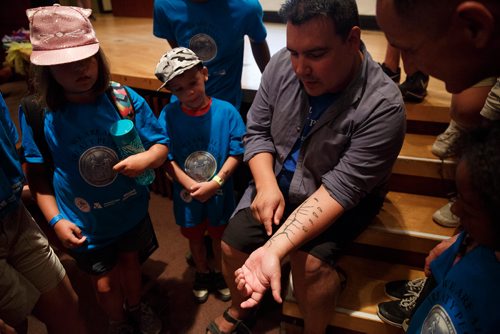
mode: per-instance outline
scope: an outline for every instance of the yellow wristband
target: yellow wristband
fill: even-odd
[[[225,181],[220,177],[217,175],[216,175],[211,179],[214,181],[221,187],[222,187]]]

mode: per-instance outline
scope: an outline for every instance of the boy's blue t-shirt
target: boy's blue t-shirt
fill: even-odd
[[[134,179],[114,172],[112,168],[119,160],[118,150],[109,132],[111,125],[122,118],[107,95],[103,94],[97,98],[96,102],[88,104],[78,104],[68,103],[57,111],[46,113],[44,130],[47,143],[50,149],[55,168],[53,175],[53,186],[58,207],[63,216],[80,227],[88,242],[84,247],[80,247],[77,251],[101,247],[109,243],[122,234],[132,229],[147,215],[149,196],[147,187],[138,185]],[[127,87],[132,102],[135,108],[135,126],[146,150],[154,144],[169,144],[159,123],[144,99]],[[33,134],[22,112],[20,119],[23,136],[22,142],[26,161],[30,163],[43,163],[43,158],[33,139]]]
[[[190,160],[193,156],[197,156],[200,163],[215,163],[214,176],[218,172],[229,156],[235,156],[244,154],[242,139],[245,132],[245,126],[238,111],[228,102],[212,98],[212,103],[208,112],[200,116],[191,116],[182,111],[179,101],[168,104],[162,111],[159,117],[160,124],[164,127],[169,141],[169,159],[175,161],[184,171],[186,167],[186,161]],[[232,178],[229,178],[215,196],[205,203],[192,199],[179,183],[174,182],[173,192],[174,212],[177,224],[184,227],[192,227],[197,225],[207,218],[212,226],[216,226],[226,224],[235,207]]]
[[[498,314],[498,302],[500,298],[500,291],[498,287],[500,280],[500,263],[497,259],[493,250],[482,246],[478,246],[469,252],[453,266],[453,263],[465,236],[463,232],[454,244],[431,263],[431,269],[437,285],[422,303],[411,318],[410,325],[407,333],[441,333],[445,334],[486,333],[497,333],[500,327],[500,318]]]
[[[24,177],[16,148],[16,143],[18,140],[18,134],[2,95],[0,93],[0,216],[2,216],[12,209],[17,206],[20,198],[24,181]]]
[[[261,42],[265,40],[267,33],[262,20],[263,13],[260,3],[256,0],[210,0],[202,3],[180,0],[156,0],[154,4],[154,14],[153,31],[155,36],[169,40],[176,40],[178,45],[192,49],[200,58],[209,71],[209,79],[206,85],[207,95],[231,102],[238,110],[241,103],[241,81],[243,62],[244,36],[246,35],[254,41]]]

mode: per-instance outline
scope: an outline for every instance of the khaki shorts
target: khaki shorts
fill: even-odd
[[[15,326],[21,323],[29,315],[39,299],[40,295],[53,289],[62,281],[66,273],[57,256],[49,245],[46,237],[26,209],[22,203],[16,208],[4,216],[0,216],[0,318],[9,324]]]
[[[494,85],[489,93],[484,106],[480,113],[484,117],[490,120],[495,121],[500,120],[500,78],[498,78],[495,85]]]

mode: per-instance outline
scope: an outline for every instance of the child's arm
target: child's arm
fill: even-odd
[[[45,164],[26,163],[25,168],[26,176],[28,180],[31,193],[34,198],[48,223],[51,222],[52,219],[60,214],[52,187],[50,182],[51,178],[48,169]],[[87,238],[82,235],[80,228],[77,225],[66,219],[62,218],[62,219],[55,221],[53,227],[58,237],[61,241],[64,247],[69,248],[75,248],[81,246]]]
[[[170,175],[187,190],[189,190],[194,184],[198,183],[190,177],[175,161],[171,160],[170,160],[165,163],[165,166]]]
[[[460,234],[456,234],[450,238],[442,241],[431,250],[425,260],[425,264],[424,271],[426,276],[429,277],[433,274],[432,273],[430,267],[431,262],[438,258],[440,255],[456,242],[457,239]]]
[[[190,187],[189,189],[191,196],[201,202],[205,202],[211,198],[222,185],[232,174],[235,171],[241,160],[241,156],[229,156],[216,176],[218,176],[221,180],[221,184],[213,179],[209,181],[197,183]]]
[[[146,169],[150,169],[159,167],[163,164],[166,159],[168,153],[168,149],[166,145],[160,144],[153,144],[147,151],[132,155],[121,161],[114,166],[113,165],[113,170],[117,172],[121,173],[129,177],[136,177],[144,172]]]

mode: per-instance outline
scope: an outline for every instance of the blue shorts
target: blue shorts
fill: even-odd
[[[83,252],[68,250],[69,254],[75,259],[78,266],[83,271],[92,275],[101,275],[106,273],[113,269],[118,262],[121,253],[138,251],[139,255],[139,261],[144,262],[158,247],[158,243],[149,214],[145,218],[138,223],[133,229],[119,237],[112,243],[104,247]]]

